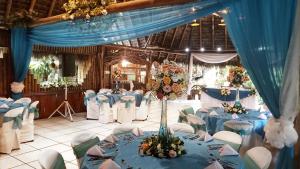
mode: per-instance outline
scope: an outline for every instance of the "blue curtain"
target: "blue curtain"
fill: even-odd
[[[285,63],[291,37],[294,20],[296,5],[297,0],[242,0],[234,2],[228,9],[228,14],[224,15],[225,22],[227,26],[230,36],[241,58],[242,63],[245,67],[262,98],[271,111],[275,118],[279,118],[280,116],[279,104],[280,98],[280,91],[282,83],[284,68]],[[287,153],[294,149],[286,147],[281,150],[277,165],[275,166],[278,168],[286,169],[290,168],[293,161],[293,153]]]
[[[23,27],[16,27],[12,29],[11,30],[11,47],[13,59],[14,75],[14,81],[16,82],[20,82],[24,81],[25,77],[26,77],[31,57],[32,49],[32,45],[29,39],[28,38],[27,29]],[[12,93],[11,98],[16,99],[23,97],[21,93]]]

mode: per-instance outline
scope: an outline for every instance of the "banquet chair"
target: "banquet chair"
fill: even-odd
[[[0,153],[10,153],[12,150],[21,148],[20,147],[20,133],[19,129],[21,126],[22,120],[22,113],[24,109],[24,107],[19,107],[17,108],[9,110],[7,113],[6,112],[3,118],[3,123],[1,128],[0,126]]]
[[[117,121],[120,123],[132,123],[133,118],[134,120],[135,112],[135,97],[133,96],[122,96],[118,105],[117,116]]]
[[[7,99],[8,98],[2,97],[0,97],[0,101],[6,101]]]
[[[135,118],[135,120],[145,120],[149,117],[148,116],[150,109],[150,105],[148,101],[149,100],[144,97],[139,107],[136,107]]]
[[[19,104],[19,103],[24,105],[25,106],[30,104],[31,102],[31,98],[25,97],[23,98],[21,98],[15,101],[14,104]]]
[[[88,121],[89,119],[98,120],[99,116],[99,106],[96,101],[96,95],[94,91],[92,90],[87,90],[85,93],[85,98],[84,98],[85,100],[87,112],[87,117]]]
[[[110,89],[104,88],[99,90],[99,94],[110,92],[111,94],[112,90]]]
[[[62,155],[58,152],[54,150],[44,150],[40,155],[38,160],[40,165],[42,169],[66,169],[66,166]]]
[[[252,124],[247,121],[230,120],[225,122],[224,123],[224,130],[229,131],[231,131],[236,133],[242,136],[246,135],[250,135],[252,131],[253,125],[254,124]]]
[[[142,90],[135,90],[134,93],[139,94],[144,94],[144,91]]]
[[[219,140],[223,142],[225,142],[225,144],[229,144],[231,147],[237,151],[239,151],[240,146],[242,142],[242,137],[240,135],[233,132],[227,131],[220,131],[216,133],[213,136],[214,139]]]
[[[270,151],[264,147],[254,147],[246,152],[245,156],[243,158],[245,166],[246,169],[268,169],[272,160],[272,155]]]
[[[78,166],[81,166],[82,159],[88,150],[90,148],[100,143],[100,141],[96,134],[88,132],[89,133],[81,133],[72,138],[71,142],[71,146],[73,150],[74,155],[75,155],[77,160]]]
[[[176,123],[171,125],[170,124],[169,128],[172,133],[176,132],[191,133],[191,134],[195,133],[194,128],[188,124],[182,123]]]
[[[34,118],[35,118],[39,115],[35,114],[38,113],[37,110],[37,106],[39,103],[39,101],[34,101],[36,102],[31,103],[29,107],[29,109],[25,109],[23,115],[22,128],[20,130],[20,141],[21,143],[33,141],[34,139]]]
[[[121,124],[123,125],[120,125],[114,128],[112,132],[113,135],[117,135],[121,134],[128,133],[132,132],[133,129],[137,127],[134,127],[134,126],[130,124],[131,125],[127,125]]]
[[[179,112],[179,117],[178,122],[180,123],[184,122],[182,123],[188,123],[187,119],[187,115],[189,114],[193,114],[193,116],[195,112],[194,111],[193,107],[188,105],[184,105],[186,106],[183,106]]]
[[[110,107],[109,101],[107,97],[103,95],[97,95],[97,101],[99,105],[100,110],[99,117],[99,122],[102,123],[106,124],[107,123],[113,122],[114,118],[113,120],[113,113]]]

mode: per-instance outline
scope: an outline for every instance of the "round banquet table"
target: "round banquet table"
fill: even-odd
[[[224,125],[223,127],[224,122],[231,120],[232,120],[232,114],[226,112],[225,113],[223,108],[217,107],[213,107],[208,109],[208,113],[206,112],[197,111],[196,114],[198,116],[204,120],[205,120],[206,124],[207,130],[210,134],[213,134],[219,131],[225,130],[224,129]],[[239,118],[234,120],[245,121],[247,121],[254,125],[253,126],[252,132],[254,132],[264,137],[264,133],[263,129],[267,122],[267,120],[261,119],[257,117],[262,113],[269,117],[272,115],[268,112],[260,112],[256,110],[247,110],[247,114],[238,114]],[[209,115],[210,111],[211,112],[214,111],[218,113],[218,115],[214,116]]]
[[[138,152],[138,147],[143,138],[152,134],[156,134],[158,132],[144,132],[144,136],[136,137],[131,134],[131,133],[119,135],[119,140],[116,144],[116,147],[108,149],[104,147],[105,154],[109,154],[114,156],[113,160],[123,169],[182,169],[186,168],[193,169],[199,169],[204,168],[211,164],[212,159],[219,159],[221,163],[225,163],[224,168],[233,169],[239,169],[244,168],[244,163],[239,155],[235,156],[219,156],[218,149],[210,150],[209,145],[213,146],[219,144],[223,143],[219,141],[213,141],[206,143],[197,139],[190,139],[183,136],[191,135],[189,134],[177,133],[176,135],[180,137],[184,142],[185,149],[188,153],[184,155],[176,158],[171,159],[163,158],[162,159],[150,156],[140,156]],[[99,166],[103,163],[105,159],[101,158],[93,158],[86,154],[83,159],[80,169],[99,169]],[[134,138],[132,139],[127,139],[129,137]]]

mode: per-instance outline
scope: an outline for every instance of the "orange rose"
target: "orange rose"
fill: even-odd
[[[163,79],[164,84],[166,85],[170,85],[171,81],[170,77],[166,76],[164,76]]]
[[[177,84],[178,83],[173,83],[172,88],[172,90],[176,93],[180,92],[181,90],[181,85]]]
[[[143,150],[148,150],[149,148],[149,144],[145,143],[144,142],[141,146]]]

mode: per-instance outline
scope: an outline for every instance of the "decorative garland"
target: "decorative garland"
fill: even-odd
[[[85,17],[88,21],[92,16],[104,15],[108,15],[107,14],[106,6],[116,3],[116,0],[68,0],[68,2],[63,5],[64,10],[65,8],[66,14],[64,15],[64,19],[69,19],[73,20],[73,19],[81,17]]]

